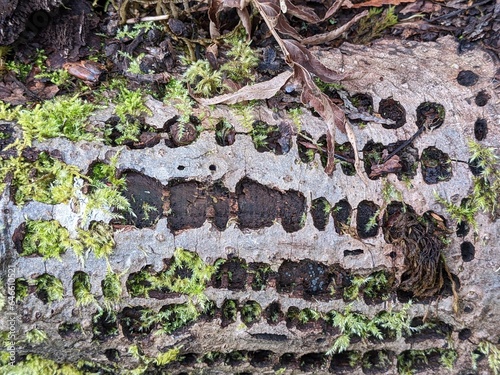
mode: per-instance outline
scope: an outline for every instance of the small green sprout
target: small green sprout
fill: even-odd
[[[128,73],[135,74],[143,74],[143,72],[140,67],[140,64],[145,55],[145,53],[140,53],[137,57],[133,57],[133,56],[126,52],[120,51],[118,51],[118,54],[128,59],[129,61],[129,65],[127,71]]]
[[[77,229],[78,233],[78,249],[76,249],[76,245],[74,245],[74,249],[77,254],[82,254],[84,250],[89,250],[93,252],[96,258],[108,257],[113,251],[115,244],[112,226],[103,222],[92,222],[88,230]]]
[[[2,101],[0,101],[0,120],[11,121],[15,120],[17,118],[18,114],[22,107],[20,105],[14,108],[10,108],[11,105]]]
[[[476,215],[481,212],[494,216],[498,208],[500,185],[500,168],[498,168],[498,162],[499,158],[492,147],[486,147],[474,141],[469,141],[468,145],[471,154],[470,163],[474,162],[480,171],[480,176],[473,176],[473,188],[471,193],[462,201],[460,205],[456,205],[442,197],[438,193],[434,193],[436,200],[442,204],[452,219],[460,223],[465,222],[469,224],[477,231]]]
[[[255,122],[254,109],[256,103],[254,102],[244,104],[240,103],[232,105],[231,108],[233,109],[239,120],[241,125],[247,130],[252,131],[253,129],[253,123]]]
[[[300,323],[305,324],[311,321],[316,321],[321,318],[321,313],[313,309],[307,308],[301,310],[297,316],[298,319]]]
[[[24,299],[28,296],[29,292],[29,286],[28,281],[24,278],[16,278],[15,281],[15,301],[18,302],[22,301]]]
[[[135,39],[141,34],[149,32],[151,30],[157,29],[158,30],[162,30],[162,26],[153,22],[141,22],[133,25],[134,26],[125,25],[116,32],[116,38],[122,40],[128,40]]]
[[[250,48],[250,43],[246,42],[243,38],[234,38],[229,41],[233,45],[226,55],[231,58],[231,59],[221,66],[220,71],[227,73],[227,76],[231,79],[238,82],[243,82],[249,80],[254,80],[254,70],[257,66],[260,60],[255,51]]]
[[[375,8],[370,8],[368,15],[360,20],[356,33],[354,37],[357,43],[365,44],[378,37],[382,34],[382,32],[398,23],[398,18],[395,12],[395,6],[390,6],[385,9],[381,7]]]
[[[235,300],[227,300],[223,303],[222,307],[222,311],[223,317],[227,319],[232,321],[236,321],[237,309],[237,304]]]
[[[400,191],[392,184],[388,181],[386,180],[383,185],[382,192],[382,196],[384,200],[384,202],[389,203],[392,201],[396,201],[403,202],[403,199],[401,191]]]
[[[178,110],[180,115],[178,119],[179,123],[187,123],[190,121],[190,117],[193,113],[193,102],[185,85],[181,80],[171,79],[167,85],[165,89],[165,93],[164,102],[174,106]]]
[[[104,279],[101,284],[104,298],[104,302],[109,305],[108,308],[112,304],[117,303],[121,300],[122,294],[122,287],[120,279],[121,275],[116,273],[112,271],[112,270],[108,265],[108,270]]]
[[[302,128],[301,116],[303,113],[301,106],[296,108],[293,108],[288,110],[288,113],[292,121],[296,128],[299,134]]]
[[[365,231],[367,231],[367,232],[374,228],[378,226],[378,220],[380,213],[380,209],[378,209],[369,219],[365,225]]]
[[[359,296],[360,291],[363,286],[371,280],[371,276],[363,277],[365,276],[358,275],[354,275],[354,277],[350,278],[350,285],[344,288],[343,293],[343,295],[346,300],[351,301],[357,299]]]
[[[223,85],[221,72],[213,70],[207,60],[199,60],[189,66],[189,67],[184,74],[184,79],[189,85],[193,86],[193,92],[204,97],[210,97],[217,93],[219,93]]]
[[[35,78],[40,79],[47,79],[54,84],[60,87],[66,88],[70,86],[71,84],[71,79],[72,77],[67,70],[63,69],[58,69],[56,70],[51,72],[47,72],[41,73],[35,76]]]
[[[192,301],[186,302],[188,303],[168,305],[164,307],[156,314],[155,313],[154,321],[158,323],[160,327],[159,333],[170,334],[196,320],[200,314],[196,306]]]
[[[457,351],[452,349],[447,349],[449,350],[442,350],[440,358],[440,362],[443,366],[449,370],[453,370],[454,366],[455,363],[458,357],[458,355]]]

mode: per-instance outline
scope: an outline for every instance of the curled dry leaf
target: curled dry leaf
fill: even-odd
[[[352,4],[351,8],[370,7],[380,7],[384,5],[398,5],[402,3],[412,3],[416,1],[417,0],[370,0],[360,3]]]
[[[394,155],[382,164],[378,164],[374,165],[371,166],[371,172],[369,176],[371,178],[377,177],[383,174],[384,173],[395,173],[400,171],[402,167],[399,156],[395,155]]]
[[[289,56],[293,65],[299,65],[309,72],[315,75],[324,82],[330,83],[339,82],[347,77],[343,74],[339,74],[323,65],[308,49],[295,40],[283,39],[281,41]]]
[[[333,40],[337,38],[342,34],[348,30],[351,26],[367,15],[369,14],[366,10],[361,13],[357,15],[352,19],[348,22],[340,27],[329,32],[317,35],[302,39],[302,42],[306,44],[315,45],[328,42]]]
[[[227,104],[234,104],[243,101],[268,99],[274,96],[288,80],[292,75],[292,71],[285,71],[270,80],[252,85],[248,85],[233,93],[217,96],[209,99],[195,98],[200,104],[207,105],[212,105],[224,103]]]
[[[295,73],[295,77],[300,79],[303,84],[303,88],[301,96],[301,101],[306,104],[308,104],[318,112],[325,122],[327,126],[327,164],[325,167],[325,172],[329,175],[331,175],[335,169],[335,153],[334,149],[335,141],[335,128],[339,128],[343,133],[345,130],[345,117],[343,111],[330,100],[330,98],[323,93],[319,89],[315,84],[309,72],[301,66],[295,63],[294,69]]]

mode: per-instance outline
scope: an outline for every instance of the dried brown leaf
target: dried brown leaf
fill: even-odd
[[[346,78],[346,75],[340,74],[326,67],[305,47],[295,40],[287,39],[281,39],[282,43],[288,54],[292,64],[297,64],[303,67],[304,69],[320,78],[323,82],[331,83],[338,82]]]
[[[337,38],[342,34],[347,31],[350,27],[368,14],[366,10],[352,18],[350,21],[338,28],[326,33],[316,35],[306,38],[302,39],[302,43],[306,44],[315,45],[328,42],[333,40]]]
[[[371,178],[379,176],[383,174],[384,173],[393,173],[398,172],[401,170],[402,166],[400,162],[400,159],[398,155],[394,155],[382,164],[376,164],[371,166],[371,172],[369,176]]]
[[[345,132],[345,125],[344,127],[345,116],[342,110],[331,101],[329,97],[319,90],[319,89],[315,84],[310,74],[305,68],[298,64],[294,64],[295,77],[299,78],[303,84],[303,88],[301,96],[301,100],[304,104],[308,104],[318,112],[325,122],[327,126],[327,164],[325,167],[325,173],[331,175],[335,169],[335,152],[334,148],[335,142],[335,132],[337,128],[344,132]]]
[[[195,98],[199,103],[206,105],[212,105],[224,103],[229,104],[233,104],[244,101],[253,100],[260,100],[272,98],[288,80],[292,75],[292,71],[285,71],[270,80],[252,85],[248,85],[235,92],[214,97],[209,99]]]
[[[362,3],[360,3],[352,4],[352,8],[369,7],[379,7],[385,5],[398,5],[402,3],[411,3],[417,1],[415,0],[369,0]]]
[[[306,21],[310,23],[317,23],[321,21],[321,19],[311,8],[302,6],[297,6],[290,1],[286,0],[285,3],[287,7],[287,13],[302,20]]]

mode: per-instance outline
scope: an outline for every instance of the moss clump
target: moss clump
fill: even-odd
[[[0,373],[14,375],[23,375],[27,374],[34,375],[44,375],[48,374],[57,375],[83,375],[84,373],[74,366],[69,364],[60,364],[56,362],[38,355],[32,354],[28,354],[25,359],[13,365],[7,364],[0,367]]]
[[[398,311],[384,311],[372,318],[357,312],[353,312],[351,305],[346,306],[343,312],[333,310],[328,313],[327,321],[334,327],[340,328],[340,335],[335,341],[333,345],[327,352],[328,355],[343,352],[349,347],[352,338],[356,336],[364,340],[370,338],[374,338],[380,340],[384,339],[384,331],[387,336],[400,338],[405,334],[417,329],[417,327],[411,327],[411,320],[408,314],[411,303],[407,303]]]
[[[44,303],[48,303],[56,301],[62,299],[64,294],[64,288],[61,280],[52,275],[45,273],[38,277],[35,282],[36,288],[36,292],[38,296]]]
[[[196,297],[200,303],[205,301],[204,291],[207,283],[215,272],[216,267],[206,264],[196,253],[185,250],[181,248],[177,248],[169,266],[167,269],[155,275],[145,271],[140,274],[142,280],[136,280],[135,285],[141,289],[140,291],[133,288],[132,294],[137,295],[136,293],[143,294],[147,293],[151,290],[160,289],[165,289],[171,292],[186,294],[192,297]]]
[[[460,205],[456,205],[435,193],[436,201],[442,204],[452,219],[459,223],[467,223],[477,230],[477,223],[475,218],[478,213],[483,212],[494,217],[498,216],[500,181],[500,168],[498,168],[498,157],[494,148],[490,147],[486,147],[474,141],[470,141],[468,145],[471,155],[469,162],[477,171],[476,176],[472,177],[473,187],[472,192],[463,200]]]
[[[92,251],[97,258],[107,257],[111,254],[114,248],[115,244],[113,236],[113,230],[111,226],[102,222],[92,222],[87,230],[77,228],[78,236],[75,238],[71,238],[67,229],[61,226],[59,222],[55,220],[48,221],[40,220],[28,220],[26,227],[26,235],[22,243],[23,249],[21,253],[22,256],[29,256],[35,254],[42,256],[46,259],[53,258],[60,259],[62,254],[69,248],[72,248],[76,255],[82,257],[85,251]]]
[[[77,178],[81,177],[79,170],[76,166],[66,164],[59,160],[53,158],[45,152],[41,152],[37,157],[35,161],[28,160],[25,156],[12,157],[3,161],[0,165],[0,191],[4,190],[6,185],[4,181],[9,174],[12,179],[10,184],[14,191],[14,198],[16,203],[22,205],[28,201],[33,200],[49,204],[67,203],[74,194],[75,188],[74,183]]]
[[[105,305],[108,307],[115,303],[117,303],[121,300],[122,294],[122,287],[120,279],[120,275],[112,271],[108,265],[108,270],[104,279],[101,284],[104,300]]]
[[[47,334],[42,330],[35,328],[34,329],[27,331],[25,335],[25,340],[27,343],[36,345],[41,343],[47,340],[48,338]]]
[[[35,254],[45,257],[43,259],[55,258],[60,259],[61,255],[72,245],[68,230],[60,225],[59,221],[53,220],[48,221],[40,220],[28,220],[26,224],[26,234],[23,240],[21,256],[29,256]]]
[[[72,284],[73,293],[78,305],[82,306],[92,304],[90,303],[95,302],[95,298],[91,292],[91,287],[90,278],[88,274],[81,271],[77,271],[74,275],[72,280],[73,286]]]
[[[74,141],[85,140],[89,141],[97,139],[95,135],[87,129],[87,119],[95,108],[93,104],[84,101],[76,95],[72,97],[62,96],[46,101],[42,104],[37,104],[32,110],[26,109],[20,110],[17,116],[17,121],[24,131],[25,144],[31,145],[32,140],[35,139],[42,141],[46,139],[62,136]]]
[[[108,257],[113,251],[115,244],[112,226],[103,222],[91,222],[88,230],[78,229],[78,239],[74,242],[73,247],[76,253],[80,255],[86,250],[92,251],[96,258]]]

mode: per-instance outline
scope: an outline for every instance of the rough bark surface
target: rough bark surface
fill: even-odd
[[[159,272],[178,246],[197,252],[205,262],[212,263],[221,258],[236,256],[248,262],[266,262],[276,272],[285,259],[295,261],[308,259],[357,273],[369,273],[382,269],[397,270],[396,276],[401,277],[403,258],[394,246],[385,242],[381,231],[374,237],[362,240],[355,236],[338,234],[331,219],[322,232],[316,229],[309,211],[312,200],[323,196],[332,205],[345,198],[354,209],[364,200],[383,206],[382,180],[369,180],[368,186],[357,176],[347,176],[339,167],[330,178],[324,172],[318,157],[310,164],[300,162],[294,136],[292,151],[284,155],[257,152],[248,135],[237,134],[235,144],[225,147],[217,146],[213,133],[204,132],[196,142],[186,147],[168,148],[162,143],[143,150],[123,149],[119,155],[119,170],[135,170],[155,179],[165,187],[174,179],[185,179],[208,183],[219,181],[233,194],[242,179],[248,178],[282,193],[298,191],[306,198],[307,214],[303,228],[289,233],[278,223],[256,230],[242,230],[232,223],[222,232],[207,220],[201,227],[172,233],[167,215],[150,228],[115,231],[116,249],[110,260],[111,268],[125,273],[121,280],[124,288],[128,276],[148,265]],[[380,100],[392,97],[406,109],[406,124],[396,130],[383,128],[380,124],[370,123],[365,127],[354,126],[359,151],[371,140],[385,145],[407,139],[416,131],[416,109],[422,102],[435,102],[444,106],[446,113],[444,124],[438,129],[423,133],[413,144],[420,156],[425,147],[434,146],[448,154],[452,160],[452,179],[433,185],[425,184],[420,165],[409,187],[391,173],[387,179],[402,192],[404,201],[420,215],[429,210],[444,214],[443,208],[435,201],[434,192],[458,202],[471,190],[471,174],[466,163],[469,157],[466,140],[474,138],[474,123],[479,118],[485,118],[491,126],[484,144],[498,147],[500,136],[499,94],[491,84],[497,68],[487,52],[477,50],[457,54],[457,45],[450,37],[434,43],[421,43],[384,40],[369,46],[344,45],[336,50],[317,50],[316,54],[326,64],[351,76],[343,84],[348,93],[367,93],[372,95],[376,112]],[[65,298],[61,301],[45,305],[33,294],[18,306],[22,318],[21,333],[36,327],[47,332],[50,341],[38,346],[19,347],[20,354],[36,352],[62,362],[90,358],[99,363],[110,363],[104,354],[106,349],[116,349],[123,355],[119,365],[130,369],[138,364],[127,351],[132,342],[121,333],[100,343],[92,340],[92,315],[97,311],[95,306],[77,307],[71,292],[73,274],[81,269],[90,275],[93,294],[102,296],[100,286],[107,270],[105,262],[89,256],[83,267],[71,251],[64,254],[61,260],[44,260],[40,257],[20,257],[15,253],[12,235],[26,219],[57,219],[66,227],[73,228],[81,216],[68,205],[49,206],[33,202],[21,207],[14,205],[5,192],[0,202],[4,213],[2,257],[15,259],[17,277],[32,278],[44,270],[64,282]],[[500,334],[499,265],[500,225],[485,215],[480,215],[478,233],[459,238],[453,234],[444,255],[451,272],[460,279],[459,312],[453,313],[453,296],[447,296],[429,303],[416,302],[411,310],[414,316],[430,316],[452,326],[451,338],[459,355],[455,369],[470,370],[470,354],[480,340],[497,341]],[[324,353],[330,348],[336,336],[317,329],[303,330],[287,327],[284,321],[270,326],[264,318],[250,326],[244,326],[239,315],[237,321],[222,329],[219,320],[198,323],[172,335],[152,335],[137,341],[146,355],[154,357],[168,346],[182,345],[182,353],[195,353],[269,350],[274,354],[264,369],[279,368],[278,357],[289,352],[298,360],[308,353]],[[257,301],[265,309],[277,300],[285,313],[289,307],[313,308],[319,311],[341,310],[348,304],[340,298],[323,300],[296,298],[270,285],[264,291],[255,291],[248,287],[239,291],[209,287],[205,293],[221,307],[225,299]],[[98,144],[55,139],[35,145],[40,149],[60,151],[63,160],[86,171],[93,161],[109,158],[118,149]],[[417,342],[403,339],[373,343],[360,341],[351,345],[350,350],[386,349],[398,354],[408,349],[423,349],[445,345],[446,336]],[[117,310],[130,306],[148,306],[156,311],[166,304],[186,301],[185,297],[162,299],[129,297],[126,293]],[[152,126],[161,126],[175,115],[175,108],[166,108],[152,99],[147,104],[155,114],[147,120]],[[302,117],[302,126],[315,140],[325,133],[325,124],[318,118],[306,113]],[[80,322],[85,335],[61,339],[57,327],[62,322]],[[352,304],[353,310],[372,316],[392,305],[395,300],[372,306],[356,299]],[[238,132],[245,131],[234,114],[224,105],[208,111],[210,117],[229,119]],[[212,372],[264,371],[247,361],[235,368],[222,364],[213,367]],[[472,87],[461,86],[456,79],[461,70],[471,70],[479,74],[479,81]],[[462,241],[474,242],[476,249],[475,260],[463,263],[460,250]],[[274,125],[282,121],[282,112],[275,116],[265,107],[258,110],[262,120]],[[206,370],[206,365],[197,362],[168,370],[174,372]],[[475,95],[484,89],[492,98],[484,107],[478,107],[474,102]],[[320,366],[316,369],[301,368],[300,373],[327,373],[329,368]],[[473,332],[470,340],[459,340],[458,335],[466,327]],[[95,117],[93,121],[106,121],[109,110]],[[396,359],[393,357],[388,373],[396,373]],[[2,40],[11,41],[16,31],[9,31]],[[487,374],[484,360],[480,366],[480,373]],[[347,142],[342,134],[338,134],[337,143]],[[348,373],[363,374],[359,366]],[[14,24],[22,25],[21,17]],[[396,251],[395,259],[388,255]]]

